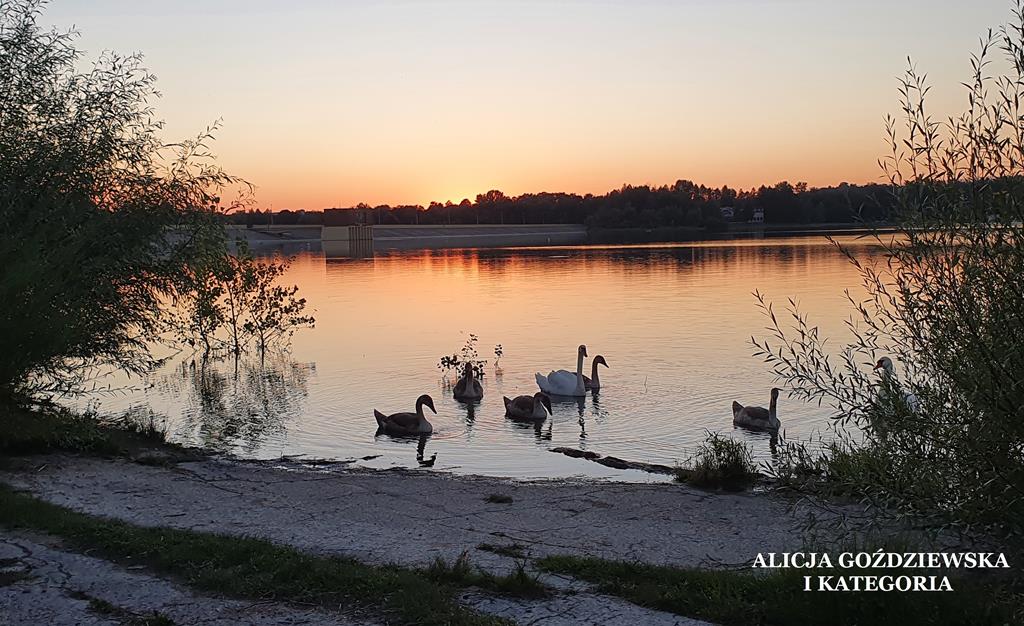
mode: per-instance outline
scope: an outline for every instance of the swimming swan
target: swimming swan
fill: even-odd
[[[606,367],[609,367],[602,355],[597,355],[592,362],[592,372],[591,377],[584,376],[585,389],[590,390],[599,390],[601,386],[598,375],[598,364],[602,365]]]
[[[427,406],[436,414],[432,398],[425,393],[416,400],[416,413],[404,412],[386,416],[375,409],[374,414],[380,431],[390,435],[423,435],[432,433],[432,426],[424,416],[423,407]]]
[[[550,398],[542,392],[537,392],[532,396],[522,395],[512,399],[507,397],[503,397],[506,410],[506,417],[514,419],[544,421],[552,411]]]
[[[734,418],[734,425],[753,430],[776,431],[780,428],[780,422],[777,417],[777,400],[781,390],[774,387],[771,391],[770,409],[766,409],[762,407],[750,406],[744,406],[734,401],[732,407]]]
[[[453,389],[453,394],[455,399],[461,401],[476,401],[482,399],[483,395],[483,390],[479,380],[475,378],[475,372],[473,363],[466,363],[464,374],[455,385]]]
[[[538,385],[542,391],[550,395],[581,397],[586,395],[586,388],[582,372],[584,360],[587,354],[585,345],[580,345],[578,349],[577,370],[575,374],[565,370],[551,371],[546,377],[538,372],[535,376]]]
[[[893,362],[889,357],[883,356],[878,360],[873,369],[874,371],[883,370],[883,377],[885,381],[898,387],[899,384],[896,378]],[[914,393],[902,391],[904,401],[911,412],[916,413],[920,410],[920,402]]]

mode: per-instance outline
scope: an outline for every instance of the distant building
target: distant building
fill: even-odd
[[[726,220],[730,221],[734,219],[735,212],[734,207],[728,206],[726,207],[721,207],[720,209],[721,217]]]
[[[751,223],[764,223],[764,212],[763,208],[758,207],[753,209],[753,213],[751,219],[748,221]]]

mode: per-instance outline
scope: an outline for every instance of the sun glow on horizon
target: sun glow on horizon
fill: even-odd
[[[670,185],[681,178],[711,187],[749,189],[786,180],[819,187],[880,181],[877,159],[886,152],[882,116],[898,111],[896,81],[910,54],[931,79],[935,118],[961,109],[967,98],[959,83],[969,75],[969,57],[982,33],[1009,18],[1008,0],[827,3],[804,0],[752,0],[524,3],[493,0],[342,2],[308,1],[286,6],[270,0],[183,0],[175,5],[97,0],[88,3],[60,2],[48,6],[44,19],[63,28],[76,24],[90,57],[105,49],[144,53],[164,98],[153,103],[169,142],[191,136],[218,118],[225,121],[212,148],[223,168],[257,185],[257,206],[316,210],[359,203],[401,205],[458,202],[497,188],[509,196],[542,192],[603,194],[625,185]]]

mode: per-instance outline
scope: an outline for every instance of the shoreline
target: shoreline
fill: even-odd
[[[539,556],[561,552],[615,559],[638,559],[662,565],[699,566],[710,556],[715,562],[746,563],[768,547],[780,551],[799,548],[798,516],[787,513],[792,503],[766,492],[709,492],[678,483],[633,483],[584,478],[524,480],[406,469],[337,468],[315,469],[286,462],[239,460],[215,456],[137,462],[67,454],[51,454],[39,457],[23,457],[20,466],[0,472],[2,482],[47,501],[80,512],[146,526],[167,526],[256,536],[320,552],[337,553],[377,564],[427,565],[437,556],[451,560],[489,538],[507,538],[526,544]],[[502,556],[481,555],[476,564],[486,568],[507,565]],[[757,537],[743,537],[742,529],[755,522],[762,530]],[[400,537],[431,536],[428,543],[407,544]],[[487,502],[495,492],[512,498],[508,503]],[[701,505],[702,516],[696,518],[684,504]],[[312,524],[295,528],[296,516]],[[313,520],[334,520],[326,525]]]
[[[244,460],[193,449],[156,446],[138,449],[126,459],[64,453],[8,457],[0,470],[0,491],[27,496],[102,524],[124,524],[155,537],[188,532],[198,541],[215,540],[228,553],[254,540],[319,559],[344,559],[377,572],[401,567],[412,575],[430,577],[434,567],[452,577],[455,606],[507,623],[638,623],[669,626],[707,626],[704,608],[663,610],[588,580],[585,575],[549,569],[552,562],[599,563],[598,567],[667,568],[671,575],[720,574],[745,580],[759,553],[792,553],[875,537],[864,507],[853,503],[800,498],[791,493],[762,490],[735,492],[702,490],[681,483],[629,483],[587,478],[522,480],[401,468],[384,470],[331,464],[310,467],[295,459]],[[0,559],[18,571],[14,584],[0,585],[0,602],[9,602],[15,615],[49,622],[55,616],[95,612],[95,604],[106,602],[131,615],[157,613],[185,620],[279,624],[291,619],[347,625],[394,623],[376,607],[334,609],[271,599],[255,604],[237,596],[209,595],[145,565],[151,557],[133,552],[114,560],[66,545],[57,534],[27,532],[0,524]],[[488,581],[506,581],[524,575],[532,592],[504,593]],[[837,532],[832,523],[849,524],[851,536]],[[805,525],[811,516],[822,525],[816,532]],[[134,585],[146,591],[121,593]]]
[[[244,238],[250,246],[259,249],[281,248],[300,250],[319,250],[329,257],[367,257],[379,252],[474,249],[533,248],[602,245],[669,244],[759,239],[782,237],[865,235],[875,232],[885,233],[894,231],[889,224],[838,223],[794,224],[764,224],[728,223],[722,229],[699,227],[614,228],[589,228],[582,225],[564,224],[484,225],[376,225],[362,228],[356,235],[346,227],[294,226],[263,226],[243,227],[228,225],[229,237]]]

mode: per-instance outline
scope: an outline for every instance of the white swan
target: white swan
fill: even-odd
[[[882,368],[883,372],[882,375],[886,382],[899,388],[898,380],[896,380],[893,362],[889,357],[883,356],[878,360],[873,369],[876,371]],[[911,412],[916,413],[920,410],[920,402],[914,393],[902,391],[904,402]]]
[[[583,373],[583,363],[587,354],[585,345],[579,345],[578,350],[577,370],[575,374],[565,370],[553,371],[546,376],[538,372],[535,376],[538,385],[542,391],[550,395],[581,397],[587,395]]]

